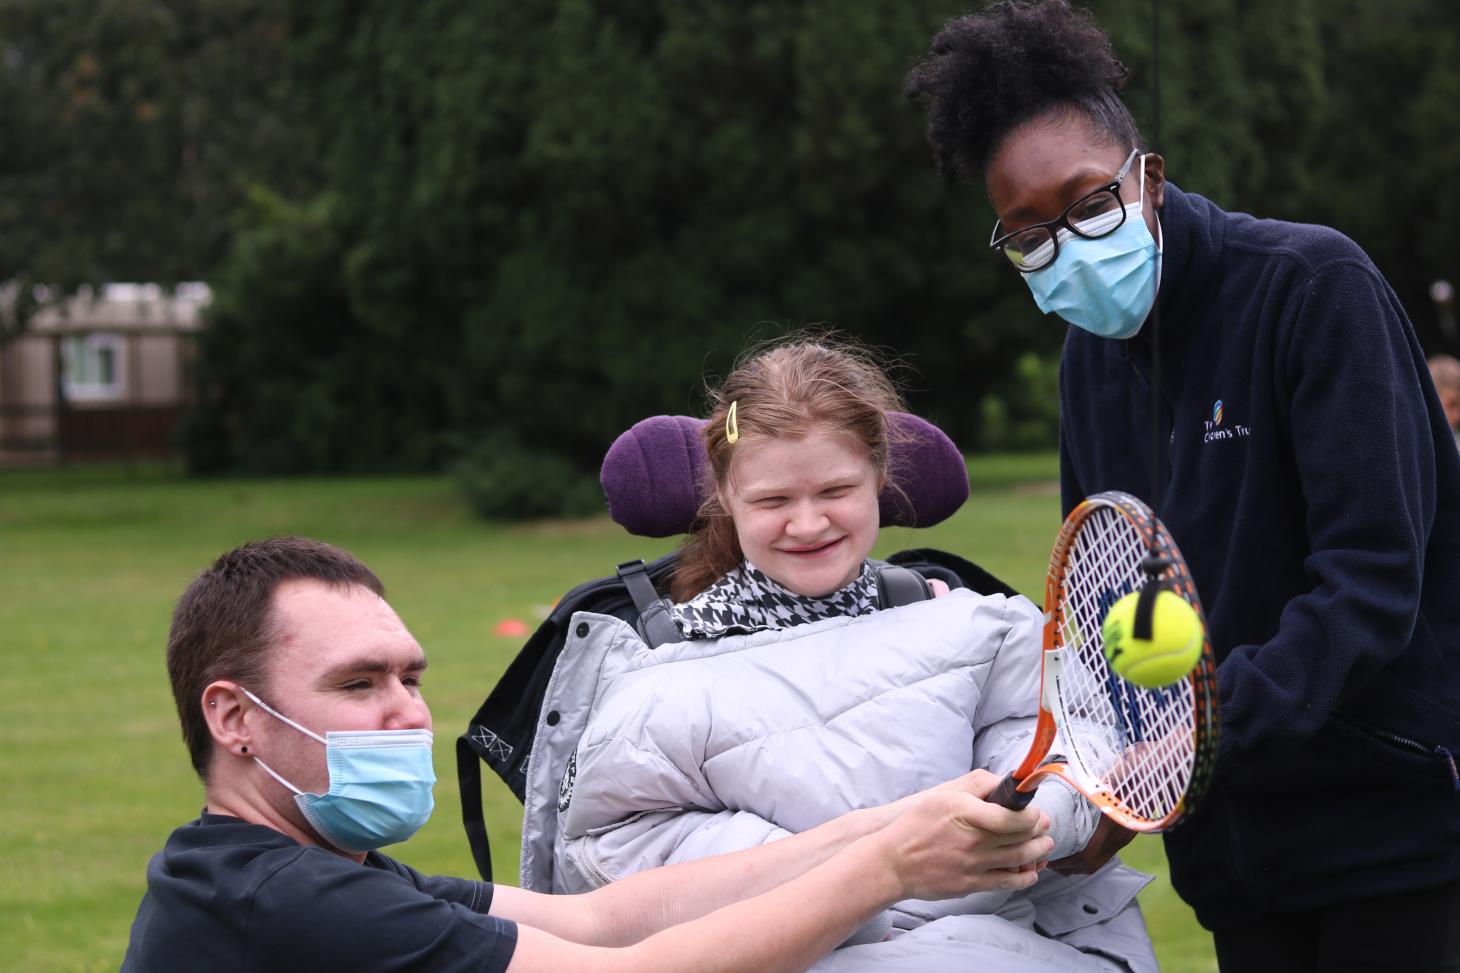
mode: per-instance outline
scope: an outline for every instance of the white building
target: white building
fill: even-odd
[[[177,421],[189,395],[188,371],[194,340],[211,294],[205,283],[187,283],[170,290],[153,284],[110,284],[94,292],[84,287],[79,294],[44,307],[32,317],[23,333],[0,345],[0,462],[59,462],[74,458],[165,456],[175,454]]]

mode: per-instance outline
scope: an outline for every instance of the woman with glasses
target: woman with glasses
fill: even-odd
[[[1213,933],[1222,970],[1460,970],[1460,541],[1460,463],[1415,334],[1392,290],[1362,250],[1335,230],[1235,214],[1167,182],[1162,157],[1149,152],[1118,93],[1127,75],[1093,18],[1060,0],[1020,0],[949,22],[908,78],[908,92],[928,104],[928,136],[942,168],[983,183],[998,218],[990,240],[994,256],[1022,278],[1039,308],[1069,324],[1060,377],[1062,500],[1067,511],[1088,494],[1117,488],[1145,497],[1167,523],[1188,559],[1206,610],[1219,665],[1222,743],[1212,792],[1196,815],[1165,838],[1174,886]]]

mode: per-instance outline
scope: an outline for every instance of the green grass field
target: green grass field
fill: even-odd
[[[6,943],[6,968],[40,971],[105,971],[118,967],[144,880],[144,865],[172,828],[197,814],[203,799],[180,740],[162,660],[170,606],[190,577],[225,549],[254,537],[290,532],[319,537],[353,550],[385,580],[391,601],[432,658],[426,691],[435,718],[438,812],[423,832],[391,853],[426,871],[471,874],[472,864],[459,823],[453,741],[522,641],[492,635],[496,622],[515,617],[533,626],[557,596],[579,581],[609,573],[617,561],[664,552],[669,543],[629,537],[605,518],[511,526],[476,521],[445,478],[187,481],[153,470],[0,471],[0,623],[6,662],[0,681],[0,742],[7,793],[0,802],[0,942]],[[1058,519],[1053,456],[986,458],[972,464],[976,495],[952,521],[926,531],[885,531],[878,552],[933,545],[963,554],[1037,598]],[[1164,971],[1214,971],[1210,940],[1170,889],[1159,840],[1141,838],[1124,854],[1127,861],[1158,877],[1141,897]],[[515,883],[521,808],[503,786],[492,784],[486,796],[498,879]]]

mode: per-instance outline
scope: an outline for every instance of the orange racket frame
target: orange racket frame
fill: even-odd
[[[1174,827],[1197,806],[1209,783],[1219,738],[1215,667],[1204,615],[1186,564],[1164,525],[1140,499],[1115,491],[1092,495],[1069,513],[1054,544],[1046,580],[1040,704],[1034,738],[1023,762],[1003,780],[989,800],[1011,807],[1024,807],[1044,777],[1057,777],[1086,797],[1117,823],[1136,832],[1160,832]],[[1202,629],[1202,652],[1191,674],[1171,687],[1148,689],[1120,680],[1105,663],[1099,623],[1117,598],[1150,582],[1153,569],[1158,580],[1194,607]],[[1120,755],[1113,760],[1080,754],[1078,727],[1097,724],[1107,721],[1106,739],[1120,741]],[[1068,729],[1062,742],[1074,753],[1046,760],[1063,726]],[[1146,739],[1150,722],[1161,734]]]

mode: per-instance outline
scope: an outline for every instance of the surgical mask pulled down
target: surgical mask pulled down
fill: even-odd
[[[329,731],[324,738],[278,713],[246,688],[243,693],[262,709],[294,729],[325,745],[330,787],[325,794],[303,792],[255,757],[257,764],[296,795],[295,800],[306,820],[328,842],[341,850],[358,854],[409,839],[429,819],[434,807],[432,788],[436,780],[432,762],[432,731],[423,729],[362,731]]]
[[[1091,240],[1064,229],[1059,230],[1059,256],[1049,266],[1024,276],[1040,310],[1046,314],[1054,313],[1074,325],[1102,338],[1129,339],[1140,331],[1154,303],[1159,280],[1160,250],[1146,223],[1143,212],[1145,158],[1141,160],[1141,199],[1125,206],[1125,221],[1112,233]],[[1119,218],[1119,210],[1091,219],[1092,224]]]

